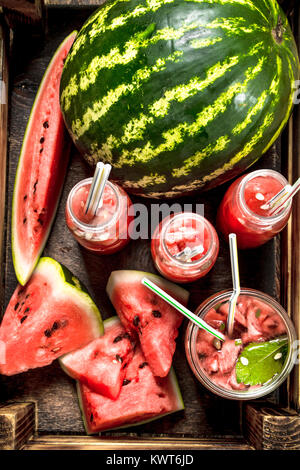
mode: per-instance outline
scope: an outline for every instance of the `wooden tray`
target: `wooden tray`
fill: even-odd
[[[174,363],[186,406],[185,410],[147,425],[112,433],[104,433],[99,437],[90,437],[85,435],[76,395],[74,382],[62,371],[57,362],[45,368],[33,370],[13,377],[0,376],[0,449],[124,449],[287,449],[300,448],[299,389],[299,366],[295,367],[290,379],[264,402],[242,403],[221,399],[208,393],[197,381],[188,367],[183,348],[183,329],[179,338]],[[11,202],[15,173],[23,135],[39,82],[56,47],[69,32],[80,27],[99,1],[65,1],[47,0],[45,5],[47,14],[45,37],[37,39],[37,30],[27,27],[16,27],[12,38],[3,21],[0,30],[0,78],[6,85],[6,103],[0,105],[0,152],[0,244],[3,248],[1,262],[1,307],[3,313],[16,284],[10,249],[10,230]],[[86,284],[105,319],[115,313],[105,293],[106,282],[111,271],[115,269],[137,269],[154,272],[148,241],[133,241],[120,253],[104,258],[87,252],[76,243],[67,229],[64,220],[64,209],[68,193],[74,184],[92,172],[73,148],[70,166],[55,223],[44,253],[62,262]],[[281,236],[255,251],[240,253],[241,285],[264,291],[280,301],[290,314],[299,333],[299,308],[300,302],[299,283],[300,259],[299,196],[294,203],[293,214],[288,227]],[[295,107],[293,115],[281,139],[252,169],[268,167],[282,171],[293,182],[300,174],[300,124],[299,107]],[[231,278],[228,247],[221,241],[220,255],[214,268],[203,280],[188,286],[191,293],[190,309],[195,309],[198,304],[214,292],[231,287]],[[204,194],[177,202],[205,203],[205,216],[214,223],[216,210],[228,184]],[[288,2],[291,21],[299,44],[300,9],[298,2]],[[8,78],[7,48],[10,36],[9,83]],[[151,201],[142,199],[143,203],[150,205]]]

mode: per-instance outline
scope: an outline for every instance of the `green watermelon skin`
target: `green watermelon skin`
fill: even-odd
[[[299,77],[299,62],[296,45],[288,22],[276,0],[119,0],[108,2],[97,10],[81,29],[67,58],[61,78],[60,99],[64,119],[75,144],[91,165],[100,160],[113,164],[112,178],[130,192],[155,198],[179,196],[215,186],[235,176],[255,162],[274,142],[288,121],[293,105],[294,83]]]
[[[79,403],[83,418],[87,434],[94,434],[103,431],[144,424],[172,413],[184,409],[184,404],[174,370],[172,368],[167,378],[159,379],[155,378],[149,366],[145,361],[145,358],[139,345],[137,345],[133,357],[126,370],[126,379],[128,383],[123,385],[119,396],[115,401],[109,398],[100,394],[95,393],[84,384],[78,381],[77,388]],[[118,321],[116,317],[112,317],[104,322],[105,329],[111,320]]]
[[[12,254],[15,271],[18,280],[23,286],[28,281],[37,263],[47,241],[54,219],[59,201],[68,164],[71,142],[67,134],[59,104],[59,85],[64,61],[77,33],[75,30],[61,43],[49,64],[38,89],[25,132],[16,173],[13,196],[11,225],[12,243]]]
[[[52,258],[42,257],[39,262],[29,282],[24,287],[19,284],[9,302],[0,326],[0,344],[4,346],[4,362],[1,358],[0,369],[0,374],[11,375],[23,372],[29,369],[46,366],[62,355],[81,347],[103,334],[103,326],[100,312],[79,280],[66,268]]]

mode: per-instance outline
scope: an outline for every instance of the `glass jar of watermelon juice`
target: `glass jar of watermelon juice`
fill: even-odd
[[[159,272],[165,277],[176,282],[185,283],[194,281],[206,275],[214,265],[218,255],[219,249],[219,240],[216,231],[209,221],[202,216],[198,214],[190,212],[182,212],[173,216],[169,216],[164,219],[156,229],[153,235],[151,245],[151,251],[154,263]],[[187,253],[192,250],[192,257]],[[193,256],[193,252],[198,253]]]
[[[217,227],[228,241],[229,233],[236,233],[238,247],[242,249],[255,248],[267,242],[283,229],[287,224],[291,211],[291,200],[287,203],[277,215],[271,215],[270,210],[263,206],[284,187],[289,184],[281,173],[271,170],[266,169],[255,171],[241,177],[234,181],[225,194],[218,210],[217,219]]]
[[[224,291],[211,296],[199,306],[195,313],[216,329],[222,332],[225,336],[225,341],[220,341],[209,333],[190,322],[186,330],[185,345],[187,360],[196,378],[210,391],[224,398],[242,400],[259,398],[272,392],[285,380],[292,369],[297,357],[297,338],[295,329],[289,317],[281,305],[265,293],[251,289],[243,288],[239,296],[235,312],[235,318],[233,335],[230,339],[226,333],[226,324],[229,307],[229,301],[232,291]]]
[[[66,205],[65,213],[67,226],[78,242],[83,246],[89,250],[101,254],[110,254],[120,250],[130,241],[129,227],[134,217],[130,213],[129,209],[132,205],[130,198],[124,190],[117,185],[107,180],[100,205],[95,216],[89,216],[85,214],[85,206],[92,180],[92,178],[88,178],[75,185],[69,194]]]

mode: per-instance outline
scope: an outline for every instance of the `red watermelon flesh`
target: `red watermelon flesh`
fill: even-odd
[[[99,394],[94,393],[85,385],[78,381],[78,394],[87,433],[91,434],[114,428],[130,426],[136,424],[142,424],[165,415],[184,408],[183,402],[173,369],[166,378],[155,378],[147,362],[139,345],[136,348],[133,359],[129,364],[126,371],[126,376],[119,396],[116,400],[112,400]]]
[[[101,335],[103,331],[101,316],[96,306],[90,297],[83,289],[79,281],[65,268],[51,258],[41,258],[29,282],[24,287],[19,285],[16,289],[8,305],[0,327],[0,342],[4,347],[4,362],[1,357],[0,374],[11,375],[23,372],[29,369],[48,365],[55,359],[64,354],[83,346]]]
[[[126,367],[132,358],[134,345],[129,334],[127,333],[116,316],[104,322],[105,330],[104,336],[94,340],[86,346],[78,350],[63,356],[60,360],[61,365],[67,374],[73,378],[79,380],[90,388],[94,392],[101,394],[114,400],[119,396],[126,371]]]
[[[73,31],[60,46],[51,61],[40,84],[27,126],[20,155],[15,181],[12,210],[12,249],[13,259],[16,275],[20,284],[25,285],[32,273],[47,240],[56,211],[63,184],[69,158],[70,140],[66,133],[59,102],[59,87],[64,61],[77,33]]]
[[[155,376],[162,377],[167,376],[171,367],[173,355],[175,351],[176,345],[175,341],[178,335],[178,330],[183,320],[183,316],[162,299],[140,283],[145,276],[151,280],[181,303],[185,305],[187,304],[189,294],[186,290],[158,276],[148,273],[137,271],[123,270],[112,272],[107,285],[107,292],[126,330],[132,334],[138,335],[143,352]]]

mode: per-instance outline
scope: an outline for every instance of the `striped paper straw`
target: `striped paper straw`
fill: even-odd
[[[180,303],[147,278],[143,278],[141,282],[145,286],[160,297],[185,316],[191,321],[199,327],[205,330],[220,340],[225,342],[225,336],[220,332],[212,327],[202,319],[193,313]]]
[[[231,263],[232,276],[233,286],[233,292],[230,298],[229,303],[229,311],[227,319],[227,332],[229,337],[231,338],[233,334],[234,322],[235,311],[238,298],[240,294],[240,283],[238,261],[238,254],[237,247],[236,234],[232,233],[229,236],[230,255]]]

